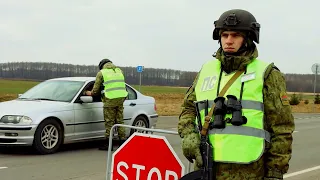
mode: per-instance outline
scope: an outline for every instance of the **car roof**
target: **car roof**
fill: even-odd
[[[59,78],[55,78],[47,80],[49,81],[53,81],[51,80],[56,81],[57,79],[57,81],[61,80],[68,81],[79,81],[83,82],[96,80],[95,79],[95,77],[63,77]]]
[[[77,81],[82,82],[95,81],[96,79],[96,77],[90,77],[84,76],[86,77],[68,77],[54,78],[46,80],[48,81],[61,81],[59,80],[64,81]],[[134,87],[130,86],[127,82],[126,84],[132,88]]]

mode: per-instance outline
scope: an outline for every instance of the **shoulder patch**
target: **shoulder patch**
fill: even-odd
[[[280,97],[282,104],[283,105],[290,105],[288,96],[286,92],[282,92],[280,93]]]

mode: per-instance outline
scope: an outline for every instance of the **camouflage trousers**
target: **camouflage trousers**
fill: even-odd
[[[111,128],[114,124],[122,124],[124,123],[123,118],[123,111],[124,107],[122,106],[117,106],[113,107],[105,107],[103,108],[104,118],[105,122],[106,134],[105,134],[107,138],[108,138],[110,134]],[[118,134],[120,139],[124,140],[125,138],[125,129],[122,127],[117,127],[118,129]]]

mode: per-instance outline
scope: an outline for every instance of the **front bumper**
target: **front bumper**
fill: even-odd
[[[4,125],[0,125],[0,146],[29,146],[33,144],[34,135],[37,127],[36,125],[24,126],[14,126]]]

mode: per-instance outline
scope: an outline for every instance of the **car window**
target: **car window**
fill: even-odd
[[[131,87],[127,86],[126,85],[126,89],[128,93],[127,100],[133,100],[137,99],[137,95],[136,93]],[[84,89],[82,93],[88,90],[90,90],[91,91],[94,85],[94,81],[93,81],[89,83],[88,83],[86,87]],[[101,97],[100,95],[96,96],[93,96],[93,102],[102,102]]]
[[[133,100],[137,99],[137,94],[136,93],[131,87],[127,86],[126,87],[128,94],[127,100]]]
[[[96,81],[90,81],[92,82],[88,83],[86,87],[84,88],[83,93],[86,91],[91,91],[93,89],[94,83]],[[102,102],[101,97],[101,95],[96,95],[98,96],[92,96],[93,100],[93,102]]]
[[[19,97],[19,99],[43,99],[55,101],[70,102],[74,97],[83,85],[83,82],[72,81],[64,80],[52,80],[48,81],[45,81],[37,85],[29,90]]]

